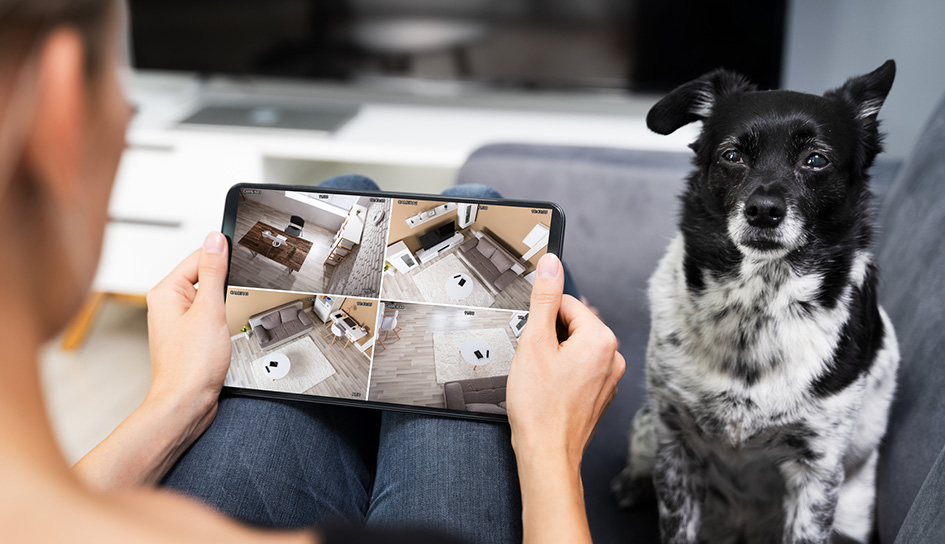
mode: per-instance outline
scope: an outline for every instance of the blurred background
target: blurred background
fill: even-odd
[[[436,193],[462,180],[497,184],[511,196],[555,199],[542,185],[464,175],[477,148],[499,143],[605,148],[670,164],[673,179],[681,179],[688,167],[687,147],[699,126],[687,126],[668,138],[650,133],[643,122],[648,108],[673,87],[720,66],[742,72],[764,89],[782,88],[820,93],[893,58],[898,62],[897,79],[880,116],[888,136],[877,176],[889,181],[910,149],[945,86],[943,65],[945,4],[939,0],[792,0],[711,2],[643,0],[126,0],[129,22],[127,92],[138,108],[114,189],[104,251],[93,294],[83,312],[60,339],[46,348],[43,368],[51,411],[66,457],[73,462],[111,431],[143,398],[150,374],[143,295],[212,230],[219,230],[226,190],[239,181],[313,185],[335,174],[358,173],[372,177],[386,190]],[[638,266],[648,271],[658,255],[643,255],[606,245],[629,237],[627,232],[602,233],[593,229],[600,214],[618,215],[635,190],[609,201],[592,179],[583,181],[576,197],[561,202],[570,220],[565,255],[583,290],[626,345],[641,344],[626,328],[630,313],[645,321],[643,293],[629,293],[623,302],[610,300],[621,271]],[[634,231],[629,236],[669,236],[675,204],[668,200],[665,225]],[[568,259],[569,249],[613,262],[615,274],[601,274],[601,262]],[[639,377],[643,352],[627,353],[632,373]],[[617,427],[626,427],[628,414],[620,412]]]

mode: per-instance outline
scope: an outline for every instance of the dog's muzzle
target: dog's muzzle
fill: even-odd
[[[780,258],[801,245],[804,239],[802,225],[791,205],[782,196],[755,193],[739,204],[729,217],[727,228],[730,238],[745,255],[762,259]]]

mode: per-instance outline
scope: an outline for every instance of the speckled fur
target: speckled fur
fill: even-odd
[[[702,133],[694,145],[696,166],[684,195],[680,229],[650,280],[651,325],[646,370],[648,401],[632,423],[627,467],[613,482],[614,496],[622,506],[633,506],[656,492],[664,543],[867,542],[871,533],[876,461],[894,391],[899,356],[893,326],[876,301],[877,270],[870,252],[872,225],[867,172],[881,146],[876,114],[891,85],[895,67],[887,65],[820,97],[784,91],[757,92],[741,76],[716,71],[674,91],[651,110],[648,122],[655,131],[667,134],[698,118],[705,121]],[[763,184],[782,187],[788,213],[779,228],[760,234],[744,223],[742,211],[747,193]],[[797,161],[812,149],[829,156],[832,168],[814,172],[798,168]],[[745,165],[721,166],[718,157],[728,146],[746,142]],[[756,235],[778,244],[778,249],[758,251],[745,241]],[[800,133],[814,136],[794,146]]]

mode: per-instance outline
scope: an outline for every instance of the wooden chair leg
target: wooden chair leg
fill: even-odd
[[[65,332],[62,344],[62,349],[69,351],[77,349],[83,344],[104,302],[110,295],[100,292],[94,292],[85,302],[77,315],[70,323]]]
[[[377,341],[380,345],[382,347],[386,350],[386,347],[383,342],[379,337],[377,340]]]
[[[394,333],[396,337],[397,335],[398,340],[401,339],[401,338],[398,333],[398,329],[400,329],[400,327],[398,327],[394,329],[393,330]]]
[[[351,342],[350,339],[347,339],[345,345],[344,344],[343,349],[346,349],[350,343]]]

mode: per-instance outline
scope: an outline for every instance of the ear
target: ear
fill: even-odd
[[[685,125],[708,118],[711,114],[718,100],[722,97],[740,93],[753,91],[757,88],[743,76],[735,72],[719,69],[676,88],[652,107],[647,116],[647,125],[650,130],[663,135],[668,135]]]
[[[52,32],[43,45],[38,58],[38,90],[34,105],[33,121],[27,140],[26,159],[37,180],[59,198],[70,199],[82,188],[80,167],[82,139],[87,103],[84,67],[84,51],[81,39],[77,33],[70,29],[60,29]]]
[[[849,79],[845,84],[838,88],[826,92],[823,96],[839,100],[848,105],[852,110],[855,118],[858,122],[867,123],[874,121],[890,90],[895,76],[896,66],[894,60],[888,60],[881,66],[871,73]]]

